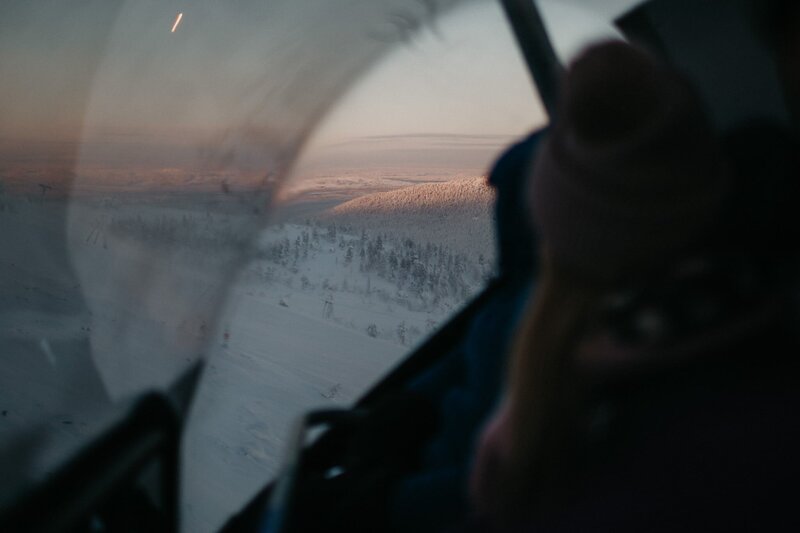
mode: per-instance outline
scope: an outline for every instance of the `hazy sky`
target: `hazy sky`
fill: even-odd
[[[495,2],[394,0],[350,2],[271,0],[85,0],[79,9],[58,0],[4,0],[0,5],[0,169],[9,168],[11,160],[32,162],[78,145],[78,174],[100,168],[109,175],[138,169],[187,167],[196,175],[204,169],[234,173],[260,173],[297,147],[325,110],[350,85],[349,91],[328,116],[306,153],[337,152],[348,157],[364,152],[375,160],[390,145],[408,155],[436,135],[438,146],[489,148],[544,121],[507,26]],[[549,25],[557,27],[556,44],[569,55],[584,36],[604,33],[589,10],[598,10],[597,2],[548,0],[543,5]],[[600,2],[607,11],[617,11],[631,1]],[[169,31],[178,12],[185,13],[175,34]],[[364,65],[376,64],[362,79]]]
[[[383,162],[395,165],[404,161],[411,165],[428,164],[451,166],[461,159],[466,166],[485,167],[508,141],[546,123],[546,116],[537,97],[506,20],[497,1],[465,5],[444,17],[434,27],[422,32],[409,44],[398,47],[351,88],[323,122],[306,150],[300,170],[337,164],[345,166],[360,164],[375,166]],[[551,0],[540,3],[545,17],[552,27],[556,46],[565,63],[590,40],[617,35],[604,21],[630,2],[605,3],[600,11],[592,11],[592,3]]]

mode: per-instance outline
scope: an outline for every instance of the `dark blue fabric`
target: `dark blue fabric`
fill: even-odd
[[[500,288],[497,294],[475,318],[461,348],[457,353],[463,361],[463,380],[456,386],[451,387],[444,393],[439,407],[441,420],[438,433],[428,446],[424,458],[426,464],[431,466],[452,465],[463,466],[472,454],[472,441],[483,422],[494,408],[504,381],[507,355],[516,325],[528,299],[530,290],[529,282],[516,282]]]
[[[475,441],[482,426],[495,407],[503,384],[507,357],[514,330],[532,290],[531,282],[537,262],[537,244],[527,221],[529,217],[524,191],[535,151],[542,136],[541,132],[532,135],[505,152],[493,168],[488,182],[498,191],[495,215],[501,284],[494,296],[474,318],[462,343],[434,367],[411,384],[410,391],[426,396],[437,406],[441,422],[437,432],[424,450],[421,469],[414,475],[403,480],[394,490],[390,510],[392,523],[396,531],[440,531],[464,515],[467,503],[465,488]]]
[[[538,244],[533,229],[527,222],[530,217],[530,209],[527,204],[527,192],[526,188],[537,150],[547,130],[540,130],[514,145],[501,156],[495,164],[489,177],[489,183],[496,191],[495,218],[496,237],[498,249],[498,269],[501,276],[516,276],[520,274],[528,276],[535,272],[538,264],[537,256]]]
[[[463,515],[466,510],[467,501],[465,489],[475,442],[481,427],[493,410],[502,388],[506,359],[514,329],[529,297],[532,285],[521,281],[501,287],[495,296],[475,318],[462,346],[451,354],[442,364],[414,385],[428,385],[444,382],[449,370],[462,380],[437,393],[440,397],[439,408],[441,422],[438,431],[424,451],[422,468],[414,475],[402,481],[395,490],[390,510],[392,523],[396,531],[438,531]]]

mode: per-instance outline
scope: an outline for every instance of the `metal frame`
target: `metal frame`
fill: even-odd
[[[179,447],[182,424],[169,399],[164,395],[152,393],[139,400],[126,417],[83,450],[62,468],[19,500],[0,517],[0,530],[7,532],[43,533],[73,531],[103,515],[104,508],[123,490],[136,488],[142,474],[152,465],[159,466],[156,491],[161,503],[159,510],[164,531],[179,531]]]
[[[535,0],[500,0],[505,13],[514,33],[517,42],[545,108],[552,120],[556,111],[560,81],[563,74],[563,68],[558,58]]]

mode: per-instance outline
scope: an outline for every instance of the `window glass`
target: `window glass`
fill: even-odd
[[[218,319],[235,275],[259,248],[256,239],[275,200],[276,186],[284,180],[302,145],[327,108],[384,52],[459,3],[455,0],[381,0],[347,3],[238,0],[88,0],[77,5],[51,0],[0,2],[0,240],[0,349],[0,447],[4,479],[0,494],[0,507],[64,460],[72,451],[109,426],[105,413],[122,413],[129,400],[148,390],[168,388],[188,367],[206,356],[224,334]]]
[[[562,63],[567,64],[578,53],[589,44],[603,39],[622,39],[621,33],[613,26],[613,19],[640,2],[636,0],[608,0],[600,2],[589,0],[536,0],[539,7],[550,37]]]
[[[485,186],[485,172],[505,146],[545,120],[498,3],[460,0],[374,0],[351,2],[272,0],[86,0],[78,6],[54,0],[0,2],[0,315],[0,448],[4,478],[0,507],[105,428],[131,399],[150,389],[166,389],[196,361],[207,361],[187,426],[182,461],[184,530],[212,531],[274,474],[283,451],[289,422],[308,407],[350,404],[480,291],[495,269],[490,189]],[[582,20],[597,12],[607,30],[611,12],[588,0],[551,14],[548,0],[541,3],[560,50],[576,50]]]
[[[188,529],[216,525],[275,474],[285,448],[291,422],[302,412],[316,407],[349,405],[479,292],[496,271],[491,188],[486,183],[486,171],[505,146],[544,123],[544,115],[499,6],[490,2],[457,8],[393,49],[338,102],[309,140],[280,196],[280,203],[269,226],[258,234],[255,255],[243,268],[232,290],[209,363],[207,377],[198,395],[186,443]]]

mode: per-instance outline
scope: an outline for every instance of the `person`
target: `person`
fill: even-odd
[[[746,199],[737,189],[741,181],[709,124],[699,98],[681,76],[626,43],[610,42],[591,47],[572,64],[565,78],[558,115],[540,152],[529,185],[529,208],[540,244],[542,264],[535,298],[530,303],[515,340],[505,398],[483,433],[470,480],[475,517],[467,529],[478,531],[800,531],[792,487],[800,471],[797,454],[800,438],[796,415],[800,406],[795,305],[797,254],[794,243],[783,243],[782,253],[759,254],[755,234],[743,245],[729,234]],[[751,219],[763,232],[792,235],[772,225],[765,209],[751,211]]]

